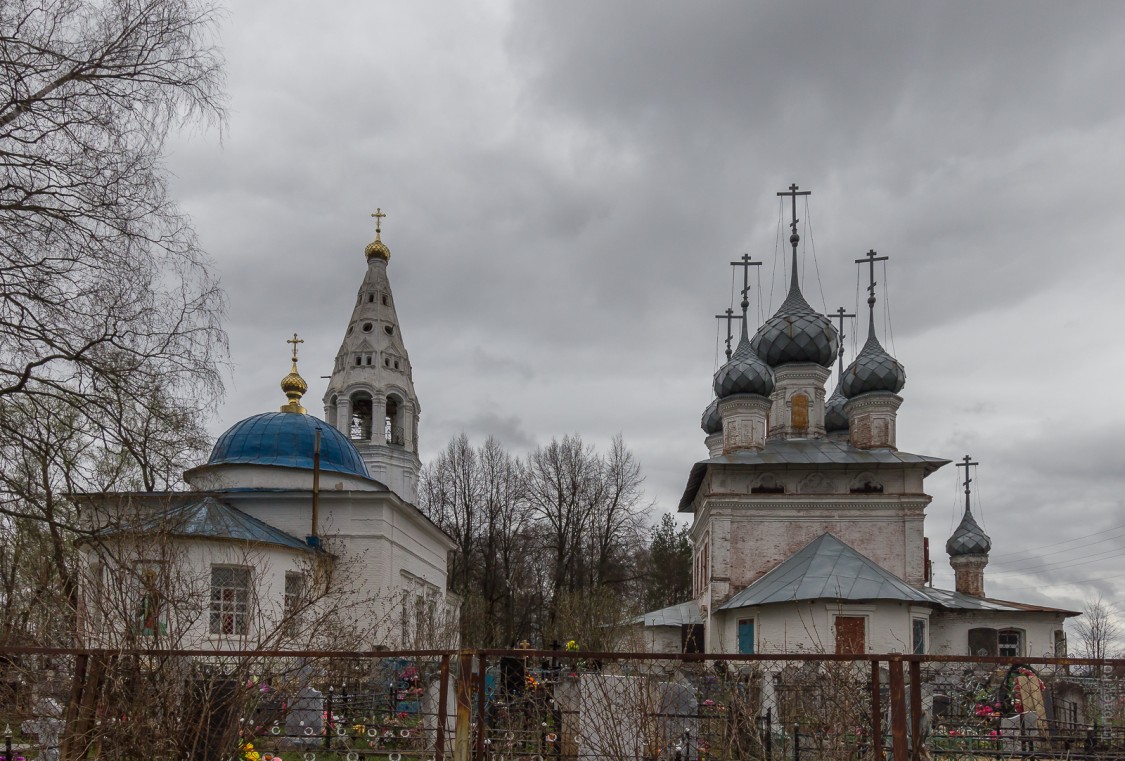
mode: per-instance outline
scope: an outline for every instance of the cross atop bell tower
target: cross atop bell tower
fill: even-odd
[[[376,238],[364,249],[368,265],[340,346],[324,398],[325,420],[349,437],[360,453],[372,478],[381,482],[408,502],[413,502],[420,464],[418,456],[418,426],[420,407],[412,381],[412,367],[403,339],[387,272],[390,251],[381,239],[381,221],[387,216],[379,207],[371,216],[376,219]]]

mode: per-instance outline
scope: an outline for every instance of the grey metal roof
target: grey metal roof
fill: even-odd
[[[687,624],[703,624],[703,619],[696,601],[690,601],[658,610],[645,613],[631,620],[629,624],[642,624],[647,627],[662,626],[678,627]]]
[[[709,467],[738,465],[784,469],[789,466],[804,467],[812,465],[854,465],[875,469],[884,466],[918,465],[924,467],[924,476],[951,462],[949,460],[888,449],[865,450],[852,447],[848,441],[832,439],[791,439],[787,440],[768,441],[762,450],[742,450],[718,456],[696,463],[693,467],[678,508],[680,512],[691,512],[693,502]]]
[[[1082,614],[1075,611],[987,598],[980,598],[954,591],[927,587],[922,590],[937,604],[944,608],[951,610],[974,611],[1025,612],[1036,612],[1061,613],[1067,616],[1076,616]]]
[[[952,557],[974,554],[988,554],[991,548],[991,542],[988,536],[975,520],[971,512],[967,507],[962,519],[946,544],[947,553]]]
[[[173,506],[153,517],[129,526],[114,528],[97,533],[101,536],[111,536],[126,533],[144,534],[162,532],[175,536],[199,537],[238,540],[277,545],[293,549],[311,550],[307,543],[210,496],[205,496],[199,499]]]
[[[917,603],[934,603],[922,590],[915,588],[847,545],[830,533],[824,533],[719,607],[724,610],[786,602],[824,599],[856,601],[890,600]]]

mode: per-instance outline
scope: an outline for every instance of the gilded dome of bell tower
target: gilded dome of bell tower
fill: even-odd
[[[286,341],[293,345],[292,364],[290,372],[281,381],[280,386],[289,401],[280,407],[280,412],[287,412],[305,414],[307,410],[300,404],[301,399],[308,389],[308,384],[299,374],[297,366],[297,345],[304,342],[295,332],[293,338]]]

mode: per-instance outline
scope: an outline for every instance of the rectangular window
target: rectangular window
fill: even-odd
[[[836,654],[860,655],[865,653],[865,618],[861,616],[835,616]]]
[[[250,569],[241,567],[213,566],[211,570],[211,596],[209,630],[211,634],[226,635],[246,635],[249,630],[250,587],[251,583]]]
[[[1018,630],[1009,629],[998,632],[998,654],[1002,657],[1019,657],[1023,655],[1022,640],[1022,633]]]
[[[296,614],[301,605],[304,585],[304,575],[298,572],[286,572],[285,577],[284,604],[284,613],[287,618],[291,617]]]
[[[139,635],[152,637],[167,633],[163,616],[159,566],[150,565],[139,568],[139,580],[140,586],[136,614],[136,630]]]
[[[738,628],[738,652],[741,654],[755,654],[755,623],[754,619],[740,619],[737,624]]]
[[[926,620],[916,618],[912,620],[912,650],[913,654],[926,654]]]

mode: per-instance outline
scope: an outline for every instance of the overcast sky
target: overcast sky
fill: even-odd
[[[1115,602],[1125,590],[1125,498],[1122,311],[1125,241],[1125,4],[1064,3],[432,2],[240,2],[231,6],[221,27],[229,74],[230,118],[224,135],[198,130],[177,140],[169,160],[176,195],[192,217],[228,292],[232,366],[228,396],[212,430],[281,404],[288,335],[300,332],[307,407],[316,412],[364,271],[363,247],[373,238],[372,210],[382,206],[391,281],[420,400],[423,461],[463,430],[478,442],[491,433],[519,453],[569,432],[601,446],[619,431],[645,466],[648,493],[661,511],[674,510],[693,462],[707,457],[699,425],[717,358],[715,314],[731,304],[731,260],[746,251],[761,261],[762,312],[772,313],[784,295],[777,192],[793,182],[811,191],[802,264],[805,294],[818,309],[858,306],[856,259],[871,247],[888,256],[890,339],[879,302],[879,335],[908,370],[898,441],[904,451],[980,461],[974,501],[995,548],[986,576],[990,596],[1074,607],[1101,593]],[[961,513],[957,469],[948,466],[926,480],[934,499],[926,519],[941,587],[953,585],[943,545]]]

